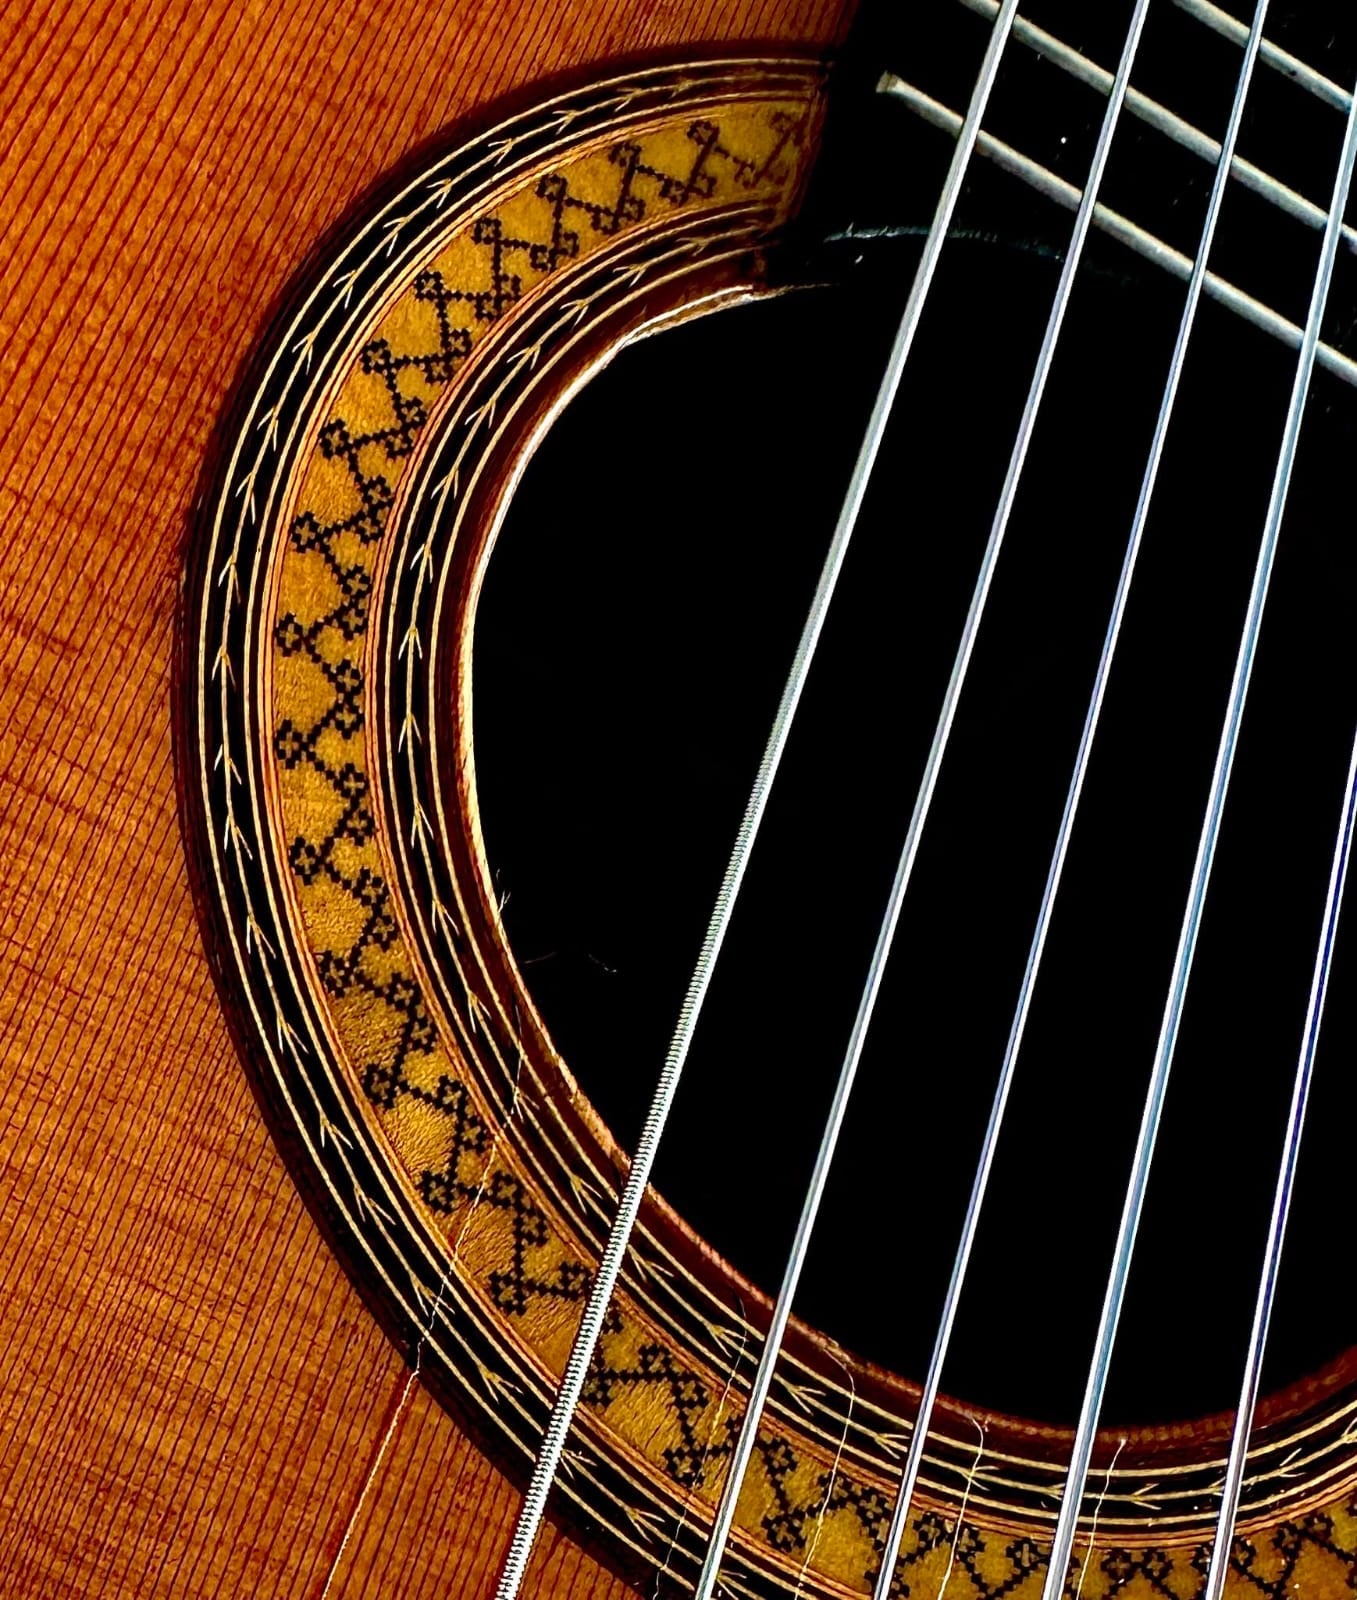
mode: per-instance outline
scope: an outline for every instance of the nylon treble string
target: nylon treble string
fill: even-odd
[[[1357,92],[1349,103],[1345,136],[1293,385],[1193,872],[1110,1273],[1043,1591],[1043,1600],[1059,1600],[1063,1593],[1144,1198],[1208,887],[1282,521],[1291,484],[1299,438],[1357,156]],[[1217,1582],[1222,1582],[1227,1562],[1214,1561]]]
[[[994,24],[961,130],[815,592],[657,1084],[534,1465],[496,1591],[496,1600],[517,1600],[609,1303],[613,1294],[704,1001],[853,532],[902,376],[918,329],[1017,10],[1018,0],[1005,0]]]
[[[1345,802],[1334,849],[1319,942],[1316,953],[1287,1123],[1241,1388],[1203,1600],[1221,1600],[1229,1566],[1228,1558],[1240,1503],[1248,1444],[1258,1395],[1263,1360],[1305,1120],[1314,1065],[1357,816],[1357,740],[1355,736],[1348,772]]]
[[[738,1497],[752,1454],[839,1135],[917,857],[961,695],[1068,310],[1148,12],[1149,0],[1137,0],[1103,119],[999,499],[878,935],[758,1368],[732,1456],[694,1600],[710,1600],[733,1523]]]
[[[886,1600],[907,1523],[979,1223],[1083,790],[1168,435],[1206,283],[1207,269],[1232,169],[1247,98],[1261,44],[1269,0],[1258,0],[1216,169],[1160,407],[1053,851],[950,1277],[874,1591],[874,1600]]]

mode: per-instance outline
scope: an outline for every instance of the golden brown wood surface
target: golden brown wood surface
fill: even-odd
[[[412,1380],[340,1272],[274,1149],[228,1039],[200,945],[179,839],[171,749],[170,663],[181,543],[209,434],[235,374],[312,242],[405,152],[470,112],[548,75],[644,52],[776,39],[821,45],[841,24],[842,0],[718,0],[695,6],[616,0],[546,6],[488,1],[117,5],[9,4],[0,23],[0,651],[0,908],[3,912],[0,1375],[0,1597],[481,1595],[490,1591],[517,1494]],[[618,1581],[553,1530],[537,1560],[537,1593],[582,1597],[626,1592]]]

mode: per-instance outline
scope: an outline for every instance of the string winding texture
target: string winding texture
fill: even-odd
[[[1017,8],[1017,0],[1006,0],[994,25],[963,130],[956,147],[833,536],[668,1051],[543,1438],[496,1592],[496,1600],[516,1600],[626,1251],[713,972],[832,598],[895,398],[934,277]],[[697,1591],[699,1600],[709,1600],[733,1516],[738,1486],[753,1446],[752,1429],[732,1462]]]

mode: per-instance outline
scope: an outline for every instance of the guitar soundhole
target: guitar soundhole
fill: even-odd
[[[635,1142],[836,512],[911,264],[901,245],[844,290],[805,291],[697,322],[628,350],[564,411],[516,491],[480,603],[474,668],[477,770],[487,849],[516,958],[558,1047],[624,1148]],[[850,1350],[911,1377],[925,1367],[1069,774],[1181,303],[1179,289],[1095,245],[1001,565],[797,1309]],[[775,1291],[992,513],[1056,269],[1045,249],[992,243],[958,248],[912,366],[664,1144],[656,1185],[700,1235],[767,1290]],[[974,1403],[1059,1423],[1075,1418],[1164,998],[1294,359],[1279,343],[1207,307],[1142,560],[944,1387]],[[1350,521],[1351,390],[1321,374],[1272,595],[1118,1354],[1107,1420],[1146,1423],[1228,1409],[1234,1402],[1356,707],[1357,554]],[[1273,1389],[1316,1371],[1355,1341],[1348,1284],[1351,1129],[1357,1125],[1357,944],[1349,925],[1341,938],[1268,1362]]]

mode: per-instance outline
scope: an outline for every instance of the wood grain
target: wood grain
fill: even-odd
[[[181,541],[211,428],[270,311],[311,245],[387,167],[463,115],[545,76],[634,53],[767,40],[825,44],[841,25],[845,0],[720,0],[698,6],[604,0],[549,6],[497,3],[93,4],[7,4],[0,20],[0,899],[3,915],[0,1303],[0,1596],[337,1596],[489,1593],[516,1492],[417,1386],[366,1314],[297,1198],[231,1050],[199,942],[176,823],[168,682]],[[619,1593],[619,1582],[555,1533],[539,1555],[537,1592],[581,1597]]]

